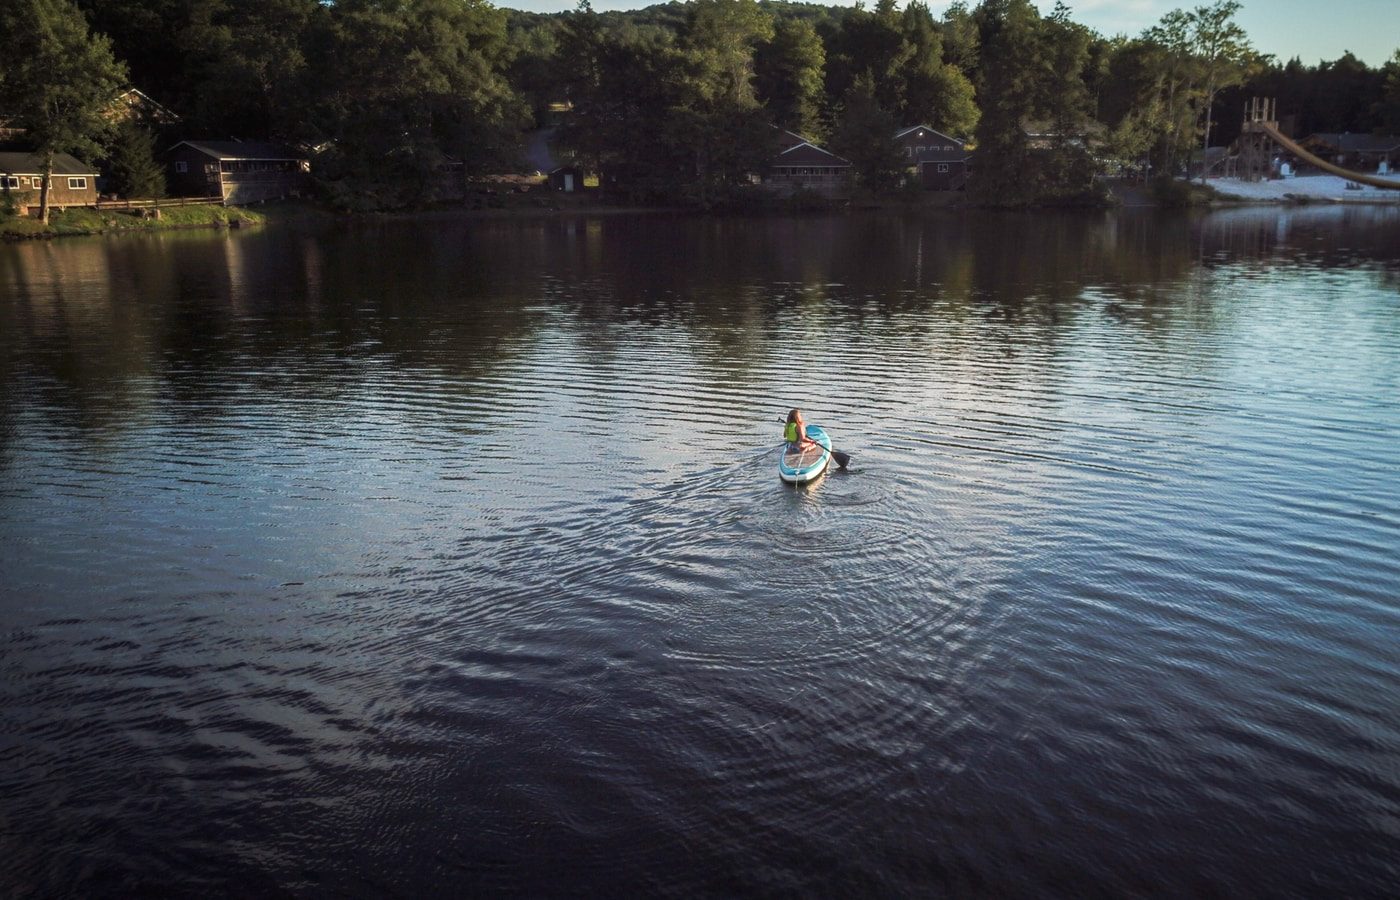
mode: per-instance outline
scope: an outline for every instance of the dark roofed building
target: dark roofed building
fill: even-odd
[[[220,197],[225,205],[238,205],[299,195],[304,188],[311,165],[306,157],[287,147],[273,143],[232,141],[182,141],[165,153],[168,163],[167,178],[172,194],[179,196]]]
[[[897,132],[894,137],[895,142],[911,166],[916,166],[926,158],[946,158],[947,154],[963,151],[967,142],[935,130],[925,125],[917,125],[904,128]]]
[[[803,143],[813,143],[811,139],[792,131],[775,126],[771,126],[773,130],[773,140],[774,152],[778,153]]]
[[[61,209],[69,207],[95,207],[97,202],[97,173],[94,167],[84,164],[69,154],[55,154],[50,180],[49,203],[50,209]],[[0,152],[0,191],[19,208],[28,212],[39,209],[43,182],[43,159],[39,154],[23,152]]]
[[[966,142],[924,125],[905,127],[895,134],[894,139],[910,168],[917,170],[922,186],[927,190],[959,190],[965,188],[968,178],[968,165],[969,153]]]
[[[850,162],[805,140],[781,151],[771,158],[765,182],[782,193],[790,194],[800,189],[819,193],[829,197],[844,195],[849,187]]]
[[[1365,133],[1314,133],[1298,143],[1318,156],[1345,168],[1361,171],[1376,171],[1391,172],[1400,167],[1400,136]]]
[[[925,190],[953,191],[965,189],[969,178],[971,153],[964,148],[956,148],[950,151],[940,148],[935,151],[928,151],[919,159],[918,168],[921,183]]]

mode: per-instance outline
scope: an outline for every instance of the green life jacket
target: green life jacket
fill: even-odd
[[[785,428],[785,440],[790,443],[796,443],[798,440],[798,427],[796,422],[787,422]]]

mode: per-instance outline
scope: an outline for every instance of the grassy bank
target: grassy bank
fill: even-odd
[[[36,219],[15,216],[0,218],[0,238],[17,239],[124,232],[155,231],[212,227],[225,228],[261,225],[268,217],[261,211],[206,204],[200,205],[162,207],[159,218],[145,214],[145,210],[131,210],[75,208],[52,212],[47,227]]]

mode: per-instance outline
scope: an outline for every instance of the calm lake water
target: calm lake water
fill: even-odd
[[[1194,218],[1145,213],[724,220],[665,216],[426,222],[55,241],[0,248],[0,894],[26,896],[135,894],[837,896],[1394,896],[1400,861],[1400,209],[1232,210]],[[781,417],[796,404],[854,458],[851,469],[795,490],[775,476]]]

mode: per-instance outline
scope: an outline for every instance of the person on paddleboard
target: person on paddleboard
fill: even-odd
[[[806,436],[805,425],[801,410],[794,407],[788,414],[785,429],[785,439],[789,444],[794,445],[799,449],[817,444],[816,442]]]

